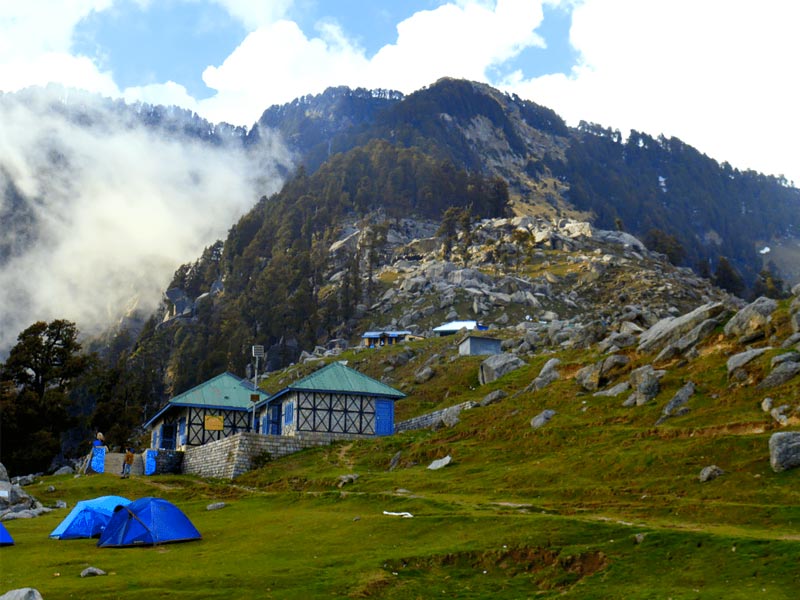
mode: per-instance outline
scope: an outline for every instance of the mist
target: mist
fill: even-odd
[[[291,166],[291,156],[279,140],[262,137],[259,147],[243,149],[240,138],[231,132],[218,145],[143,125],[135,113],[143,107],[128,107],[94,96],[50,88],[0,97],[0,248],[6,251],[0,255],[0,359],[5,356],[21,331],[35,322],[63,318],[75,321],[83,336],[96,334],[115,324],[133,308],[150,314],[157,306],[178,265],[198,259],[204,248],[224,237],[231,226],[263,196],[277,192],[283,184],[278,169]]]

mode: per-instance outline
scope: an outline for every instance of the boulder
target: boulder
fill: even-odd
[[[424,383],[430,380],[435,374],[433,370],[430,366],[426,366],[421,369],[415,374],[415,379],[416,383]]]
[[[452,463],[452,456],[448,455],[443,458],[435,460],[426,468],[432,470],[437,470],[442,468]]]
[[[494,403],[498,402],[507,396],[507,394],[505,391],[498,389],[486,395],[479,403],[480,407],[484,407]]]
[[[796,362],[787,361],[781,363],[757,385],[757,389],[769,389],[781,385],[796,376],[800,371],[800,363]]]
[[[525,365],[526,363],[516,356],[511,354],[497,354],[489,357],[481,363],[479,370],[479,381],[482,386],[498,379],[504,375]]]
[[[623,406],[640,406],[645,404],[652,400],[660,392],[660,384],[659,380],[664,371],[660,372],[653,369],[652,365],[646,365],[631,372],[629,380],[633,392],[625,402]]]
[[[537,429],[542,427],[546,424],[557,414],[555,410],[546,409],[538,415],[531,420],[530,424],[533,429]]]
[[[641,352],[659,351],[668,345],[675,342],[706,320],[713,319],[721,316],[726,310],[722,303],[715,302],[705,304],[679,317],[668,317],[657,322],[640,335],[638,349]]]
[[[207,505],[206,509],[207,511],[218,510],[223,508],[227,506],[228,505],[224,502],[217,502]]]
[[[764,353],[771,348],[761,348],[757,349],[752,349],[731,356],[726,363],[728,377],[731,378],[732,374],[739,369],[740,369],[746,364]]]
[[[728,321],[724,328],[724,332],[726,336],[731,337],[743,338],[750,341],[765,334],[766,326],[769,322],[772,314],[777,307],[777,301],[773,299],[762,296],[740,310]]]
[[[91,566],[86,568],[82,571],[80,575],[82,578],[86,577],[99,576],[103,576],[108,574],[101,569]]]
[[[710,465],[702,469],[698,477],[700,482],[707,482],[712,480],[724,474],[724,471],[715,465]]]
[[[772,469],[776,472],[780,472],[800,466],[800,432],[779,432],[774,434],[769,438],[770,461]]]
[[[339,476],[337,480],[337,487],[340,488],[344,487],[347,484],[354,483],[359,479],[359,474],[353,473]]]
[[[630,384],[628,381],[624,381],[617,384],[608,389],[596,392],[592,395],[595,397],[615,397],[625,392],[630,389]]]
[[[7,592],[0,596],[0,600],[43,600],[43,598],[39,591],[33,588],[19,588]]]
[[[547,361],[538,375],[525,389],[525,391],[537,391],[543,388],[560,378],[560,374],[555,368],[560,364],[560,360],[556,358],[552,358]]]
[[[695,386],[693,382],[689,381],[679,389],[662,411],[662,415],[665,417],[673,416],[676,410],[687,403],[692,395],[695,393]]]
[[[74,471],[75,472],[73,468],[67,465],[65,465],[56,470],[53,474],[53,475],[57,475],[74,474]]]
[[[7,471],[5,467],[1,462],[0,465],[0,482],[9,482],[10,480]]]

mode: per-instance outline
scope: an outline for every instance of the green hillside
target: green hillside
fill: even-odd
[[[179,505],[203,534],[203,541],[136,549],[97,549],[92,540],[54,541],[46,537],[68,511],[59,509],[39,518],[5,523],[18,545],[2,549],[1,589],[34,586],[47,598],[221,598],[233,595],[255,598],[748,598],[794,598],[800,582],[800,469],[775,473],[770,466],[768,440],[774,431],[797,429],[797,410],[783,429],[759,404],[767,394],[778,404],[798,404],[800,380],[796,377],[766,393],[756,388],[780,350],[772,348],[747,365],[746,377],[730,380],[725,361],[744,347],[718,330],[698,347],[694,359],[665,361],[660,393],[645,406],[622,407],[622,398],[593,397],[576,382],[575,373],[600,355],[570,349],[532,355],[527,365],[483,387],[477,384],[478,357],[458,357],[455,337],[429,339],[380,350],[349,350],[339,357],[366,374],[380,378],[396,353],[408,352],[414,357],[390,372],[394,382],[409,395],[397,403],[398,420],[468,400],[480,401],[491,391],[502,389],[508,395],[496,403],[463,411],[456,425],[309,450],[264,465],[230,483],[177,475],[122,480],[112,475],[46,477],[25,489],[48,505],[110,494],[165,497]],[[688,402],[689,411],[655,426],[663,407],[688,380],[698,389]],[[538,391],[524,391],[548,359],[559,358],[560,379]],[[790,332],[787,300],[773,314],[771,339],[784,339]],[[264,387],[276,388],[319,365],[310,363],[272,374]],[[412,373],[437,354],[433,379],[417,384]],[[624,353],[632,360],[616,378],[654,358],[631,349]],[[530,420],[546,408],[557,414],[541,429],[531,428]],[[697,475],[710,464],[725,471],[719,478],[701,483]],[[81,578],[79,573],[89,565],[105,570],[107,577]],[[453,462],[440,470],[428,470],[429,463],[449,455]],[[357,473],[357,481],[340,486],[339,477]],[[226,501],[222,510],[206,511],[208,503]]]

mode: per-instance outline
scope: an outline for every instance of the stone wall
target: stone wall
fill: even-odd
[[[293,436],[264,435],[250,432],[244,432],[201,446],[187,449],[184,454],[183,472],[209,478],[232,479],[252,469],[261,460],[269,460],[279,458],[309,448],[327,445],[335,441],[370,438],[374,436],[347,434],[317,433],[298,433]]]
[[[432,427],[441,422],[445,422],[456,417],[461,411],[475,407],[477,403],[473,401],[466,402],[400,422],[395,424],[395,434],[404,431],[422,429]]]

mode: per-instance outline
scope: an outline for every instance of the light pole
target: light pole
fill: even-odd
[[[258,364],[259,358],[264,356],[264,345],[252,345],[252,355],[255,359],[254,380],[254,390],[256,394],[250,398],[253,399],[252,408],[251,430],[255,433],[255,408],[259,398],[257,381],[258,379]]]

